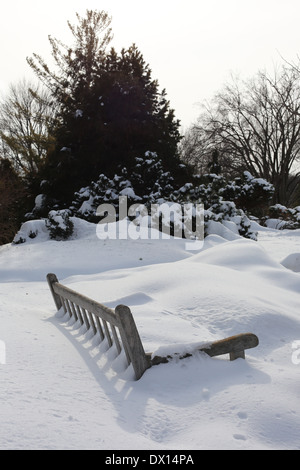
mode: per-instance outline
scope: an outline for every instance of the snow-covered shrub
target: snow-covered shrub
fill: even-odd
[[[293,208],[288,208],[280,204],[275,204],[269,208],[268,215],[263,219],[264,225],[270,228],[283,229],[300,229],[300,206]]]
[[[51,184],[48,180],[42,180],[40,184],[40,192],[35,198],[34,205],[33,209],[29,212],[25,214],[25,220],[35,220],[43,218],[47,218],[47,216],[50,210],[55,210],[59,209],[57,202],[52,198],[48,198],[47,193],[48,189]]]
[[[241,178],[235,178],[232,182],[228,182],[224,187],[220,189],[219,194],[221,196],[225,199],[235,202],[237,207],[254,215],[262,215],[269,205],[274,193],[274,186],[262,178],[255,178],[246,170]]]
[[[77,217],[82,218],[90,222],[98,222],[99,218],[96,213],[98,207],[102,204],[110,204],[114,206],[117,212],[118,211],[119,197],[126,196],[130,205],[141,201],[141,198],[136,195],[131,183],[127,178],[127,170],[123,168],[123,174],[119,175],[116,175],[111,179],[101,173],[97,181],[93,182],[87,187],[81,189],[75,194],[75,198],[70,208],[69,208],[73,215]]]
[[[172,201],[172,193],[175,191],[174,186],[174,180],[169,171],[165,171],[161,160],[157,154],[153,152],[146,152],[144,158],[135,158],[136,165],[130,175],[130,180],[135,191],[143,203],[150,204],[155,203],[159,200]]]
[[[75,194],[75,198],[70,208],[74,216],[80,217],[91,222],[99,221],[99,217],[95,214],[99,205],[107,203],[113,205],[118,214],[119,196],[127,196],[128,206],[137,203],[141,203],[147,205],[161,201],[169,201],[174,190],[173,185],[173,179],[169,172],[165,172],[161,161],[155,152],[146,152],[145,157],[135,159],[135,165],[130,174],[126,167],[120,168],[120,172],[110,179],[102,173],[97,180],[93,182],[87,187],[81,189]]]
[[[74,216],[83,218],[91,222],[99,222],[99,217],[96,213],[97,207],[102,204],[109,204],[113,205],[118,216],[119,197],[123,195],[128,197],[128,207],[133,204],[140,203],[144,205],[150,210],[151,204],[175,203],[183,205],[186,203],[203,204],[205,209],[205,225],[207,229],[209,221],[215,221],[227,226],[241,236],[256,239],[256,235],[251,229],[251,222],[243,209],[236,206],[235,201],[245,195],[248,189],[252,198],[259,188],[261,194],[265,194],[266,199],[270,197],[271,187],[263,180],[259,181],[246,172],[244,175],[243,184],[238,185],[237,180],[228,184],[222,176],[214,174],[208,174],[201,177],[195,177],[194,182],[188,182],[179,188],[174,188],[174,181],[170,173],[164,171],[162,163],[156,153],[147,152],[143,158],[136,158],[136,163],[130,174],[126,168],[122,168],[118,174],[111,178],[101,174],[97,180],[76,193],[76,197],[70,209]],[[223,196],[230,193],[233,198],[225,200]],[[171,234],[174,230],[174,221],[171,221]]]
[[[46,221],[46,226],[49,231],[51,239],[60,240],[65,240],[69,238],[73,234],[74,226],[73,222],[70,219],[70,214],[68,210],[53,210],[48,213],[48,218]]]
[[[220,190],[224,187],[226,183],[223,177],[219,175],[213,174],[207,174],[200,177],[195,176],[195,180],[192,184],[191,182],[187,183],[180,188],[175,193],[177,200],[181,200],[184,202],[199,202],[203,203],[206,208],[210,207],[214,204],[219,202],[220,198]]]
[[[49,240],[49,233],[45,224],[45,220],[32,220],[24,222],[21,226],[20,229],[15,236],[12,243],[15,244],[19,244],[24,243],[31,240],[38,239],[39,241],[44,240]]]
[[[248,182],[248,186],[245,184],[238,186],[236,180],[232,182],[226,182],[222,176],[214,174],[206,174],[200,178],[200,184],[187,183],[176,192],[177,200],[183,202],[203,203],[205,210],[205,234],[207,234],[211,221],[220,223],[241,236],[257,240],[257,234],[251,228],[251,222],[248,216],[242,208],[237,207],[236,202],[241,196],[246,196],[247,186],[252,196],[255,192],[254,188],[260,184],[249,174],[244,174],[245,178]],[[261,181],[262,189],[265,184],[266,192],[266,199],[270,198],[269,194],[270,188],[267,182]],[[225,200],[224,195],[231,197]],[[263,194],[264,189],[260,190]]]
[[[221,200],[217,203],[212,205],[209,209],[205,211],[205,227],[206,232],[210,221],[219,222],[232,231],[246,238],[249,238],[255,240],[257,239],[257,234],[251,228],[251,221],[242,209],[237,209],[235,203],[230,201],[225,201]]]
[[[146,152],[144,156],[135,159],[135,165],[129,170],[125,167],[120,167],[118,172],[112,178],[102,173],[97,179],[75,193],[74,199],[68,210],[50,210],[47,223],[51,238],[66,239],[72,234],[73,228],[69,215],[95,223],[100,221],[97,209],[100,205],[108,204],[113,206],[117,217],[119,208],[119,199],[122,195],[127,197],[127,208],[138,203],[146,207],[150,213],[151,204],[171,204],[175,203],[182,206],[187,203],[203,204],[205,209],[205,228],[211,221],[222,224],[239,235],[255,239],[256,235],[251,229],[251,222],[248,216],[248,211],[244,207],[248,199],[248,206],[255,202],[259,204],[265,204],[270,198],[273,193],[273,187],[264,180],[252,177],[249,172],[245,172],[241,178],[237,178],[231,182],[227,182],[222,176],[212,173],[197,177],[180,187],[175,187],[174,179],[169,171],[165,171],[162,162],[157,154],[153,152]],[[41,195],[36,201],[36,206],[43,205],[44,201]],[[171,233],[175,226],[174,221],[170,221]]]
[[[232,181],[226,181],[221,175],[211,174],[207,174],[199,177],[199,183],[189,183],[180,188],[179,192],[184,195],[185,199],[193,201],[200,199],[207,208],[219,202],[220,198],[222,200],[234,202],[237,207],[252,214],[260,211],[263,207],[267,208],[274,193],[274,187],[264,179],[260,178],[254,178],[249,172],[245,171],[242,177],[236,178]]]
[[[93,182],[88,186],[80,189],[79,191],[75,193],[75,198],[70,209],[75,217],[76,216],[92,222],[96,222],[96,210],[98,206],[103,203],[108,203],[112,204],[118,197],[115,181],[102,174],[101,174],[97,181]]]

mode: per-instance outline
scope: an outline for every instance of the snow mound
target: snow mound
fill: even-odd
[[[281,262],[282,266],[283,266],[288,269],[289,269],[294,272],[300,272],[300,253],[293,253],[285,257]]]
[[[194,262],[198,262],[220,266],[243,271],[251,271],[261,267],[265,268],[267,267],[278,268],[278,264],[273,260],[257,242],[240,238],[230,242],[226,242],[216,245],[213,250],[207,250],[196,255],[193,259]]]
[[[27,221],[21,225],[20,229],[15,236],[13,240],[13,244],[32,243],[37,243],[49,241],[51,237],[50,236],[49,228],[47,225],[47,219],[40,219],[34,220]],[[82,239],[87,237],[95,233],[96,229],[96,225],[79,218],[73,217],[69,217],[74,226],[73,234],[70,238],[71,240],[78,239]],[[62,222],[61,218],[57,217],[58,222]],[[52,211],[53,213],[56,211]]]
[[[46,220],[31,220],[33,221],[28,221],[22,224],[21,228],[15,236],[13,240],[13,244],[19,244],[34,240],[37,241],[45,241],[49,240],[49,232],[46,226]]]
[[[212,235],[217,235],[228,241],[235,240],[241,238],[241,237],[238,232],[237,226],[234,222],[230,221],[223,221],[223,223],[222,223],[212,220],[208,222],[207,230],[207,234]]]
[[[94,224],[76,220],[74,239],[63,242],[47,239],[42,222],[37,226],[32,222],[23,228],[25,237],[34,227],[40,234],[26,244],[0,246],[0,311],[1,329],[0,346],[6,345],[6,364],[0,364],[0,414],[1,418],[0,439],[2,449],[147,449],[151,450],[198,449],[299,449],[300,435],[299,375],[300,355],[300,275],[287,269],[273,258],[284,252],[297,254],[300,231],[276,232],[263,230],[257,242],[239,238],[228,241],[218,234],[206,236],[203,249],[195,253],[186,251],[184,239],[163,240],[139,239],[98,240]],[[123,357],[115,357],[112,349],[80,329],[67,318],[58,317],[46,280],[47,272],[54,272],[63,284],[113,308],[119,303],[126,303],[131,309],[146,352],[164,354],[192,350],[195,346],[240,333],[252,332],[259,337],[259,346],[246,352],[246,360],[229,361],[227,357],[211,358],[201,353],[183,360],[176,360],[150,368],[139,381],[133,381],[128,370],[123,371]]]

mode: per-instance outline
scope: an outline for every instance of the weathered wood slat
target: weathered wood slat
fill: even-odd
[[[105,335],[105,337],[107,340],[109,347],[111,347],[113,343],[112,340],[108,327],[107,322],[106,320],[103,320],[103,324]]]
[[[78,317],[75,307],[74,303],[70,301],[70,303],[69,301],[72,313],[72,316],[74,316],[76,322],[77,320],[78,322]]]
[[[137,381],[151,365],[146,355],[135,323],[132,314],[128,306],[122,305],[118,305],[115,310],[116,314],[118,317],[121,325],[120,332],[123,344],[124,344],[129,356],[134,369]]]
[[[118,353],[119,355],[121,352],[121,348],[122,350],[120,343],[117,333],[116,328],[112,325],[111,324],[111,329],[114,341],[114,343],[116,346]]]
[[[231,355],[230,356],[230,360],[234,360],[238,358],[245,358],[245,350],[250,349],[256,347],[259,343],[257,336],[251,333],[244,333],[238,335],[232,336],[215,342],[209,343],[202,347],[195,350],[196,351],[200,351],[205,353],[211,357],[227,354]],[[175,352],[174,354],[166,356],[154,356],[151,360],[151,365],[156,365],[169,362],[169,360],[175,356],[181,359],[192,356],[192,353],[188,353],[181,355]],[[151,353],[149,356],[152,357]]]
[[[81,311],[80,307],[74,303],[74,306],[79,320],[82,326],[84,323],[84,322]]]
[[[92,313],[88,311],[87,313],[89,318],[89,322],[93,331],[94,334],[96,334],[97,330],[94,320]]]
[[[88,331],[90,328],[90,326],[86,311],[83,307],[80,306],[80,307],[82,314],[82,318],[83,316],[84,323]]]
[[[54,290],[54,285],[59,282],[56,275],[52,273],[49,273],[47,276],[47,281],[51,292],[56,306],[58,311],[62,307],[62,303],[60,297]]]
[[[98,331],[100,336],[101,341],[103,341],[105,337],[104,334],[101,323],[100,319],[97,315],[95,319],[96,320],[97,328]]]
[[[72,318],[72,312],[70,304],[68,300],[69,299],[64,299],[64,300],[68,314],[69,314],[70,318]]]
[[[226,338],[212,343],[206,348],[201,348],[201,350],[207,354],[212,357],[225,354],[232,354],[233,361],[235,358],[242,357],[238,354],[243,352],[247,349],[255,348],[258,344],[258,340],[257,336],[251,333],[245,333]]]
[[[67,313],[67,309],[65,301],[66,300],[62,297],[60,297],[63,309],[65,313]]]

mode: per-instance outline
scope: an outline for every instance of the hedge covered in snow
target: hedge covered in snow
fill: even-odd
[[[81,189],[76,194],[72,205],[69,209],[73,215],[89,221],[98,222],[99,218],[96,213],[98,205],[106,203],[112,204],[117,212],[120,196],[128,196],[128,205],[139,203],[146,205],[168,203],[172,202],[183,204],[190,202],[195,204],[200,203],[204,204],[205,233],[209,233],[211,229],[211,221],[221,224],[240,235],[249,238],[256,239],[256,234],[251,228],[251,222],[246,213],[248,207],[255,204],[259,205],[265,204],[272,198],[274,187],[264,180],[253,178],[249,172],[245,172],[242,178],[238,178],[231,182],[227,183],[221,175],[209,174],[195,178],[193,182],[189,182],[179,188],[174,187],[174,181],[170,173],[164,171],[161,162],[155,153],[148,152],[143,159],[137,157],[134,171],[129,174],[127,169],[123,168],[118,175],[111,179],[101,173],[97,181],[93,182],[87,187]]]
[[[195,177],[189,182],[180,187],[176,187],[171,173],[164,171],[163,165],[157,154],[152,152],[146,152],[144,158],[136,158],[133,170],[129,172],[126,167],[120,168],[120,171],[111,178],[101,173],[97,180],[75,193],[73,202],[70,207],[62,209],[58,208],[51,209],[46,220],[46,226],[52,238],[60,240],[66,239],[72,235],[73,229],[70,217],[83,219],[89,222],[98,223],[100,219],[96,209],[103,204],[108,204],[113,206],[118,214],[120,196],[127,196],[128,207],[134,204],[142,204],[148,208],[149,212],[152,204],[175,203],[182,205],[189,203],[204,205],[205,234],[216,232],[221,233],[223,229],[247,238],[256,239],[256,233],[252,230],[249,216],[254,208],[267,207],[272,197],[274,190],[273,186],[261,178],[255,178],[248,172],[244,172],[243,176],[228,182],[221,175],[211,174]],[[27,215],[29,219],[39,218],[38,214],[45,210],[46,199],[41,193],[36,199],[36,205],[31,214]]]
[[[293,208],[288,208],[280,204],[277,204],[270,207],[269,210],[268,216],[262,220],[265,226],[281,230],[284,229],[300,229],[300,206]]]

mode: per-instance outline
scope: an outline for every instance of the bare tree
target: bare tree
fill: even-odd
[[[255,176],[264,178],[274,185],[275,189],[274,202],[288,204],[295,189],[294,179],[298,176],[296,165],[300,158],[300,72],[293,67],[285,66],[272,76],[260,71],[254,79],[244,82],[236,79],[217,94],[212,104],[208,106],[194,127],[194,133],[198,134],[198,140],[201,144],[197,149],[198,155],[205,155],[210,149],[217,149],[224,160],[229,159],[230,170],[247,169]]]
[[[13,166],[18,173],[24,177],[30,180],[37,174],[41,167],[49,149],[54,143],[51,134],[51,129],[54,124],[55,112],[55,105],[50,99],[49,92],[42,89],[40,85],[30,83],[24,80],[15,85],[11,85],[8,95],[1,100],[0,105],[0,125],[1,155],[12,162]]]
[[[191,127],[184,135],[179,145],[179,152],[181,160],[192,168],[195,175],[199,175],[201,176],[214,171],[212,171],[212,167],[216,166],[216,155],[217,157],[217,164],[219,168],[218,172],[222,171],[222,175],[226,178],[233,178],[239,175],[241,167],[235,168],[233,167],[231,155],[226,151],[225,144],[217,139],[209,139],[205,131],[201,127],[203,124],[200,118],[198,124]]]
[[[207,173],[208,165],[208,155],[210,155],[210,150],[203,140],[205,138],[205,134],[198,131],[198,129],[194,126],[193,126],[187,130],[187,131],[179,144],[179,153],[182,160],[194,170],[194,173],[203,174]]]

